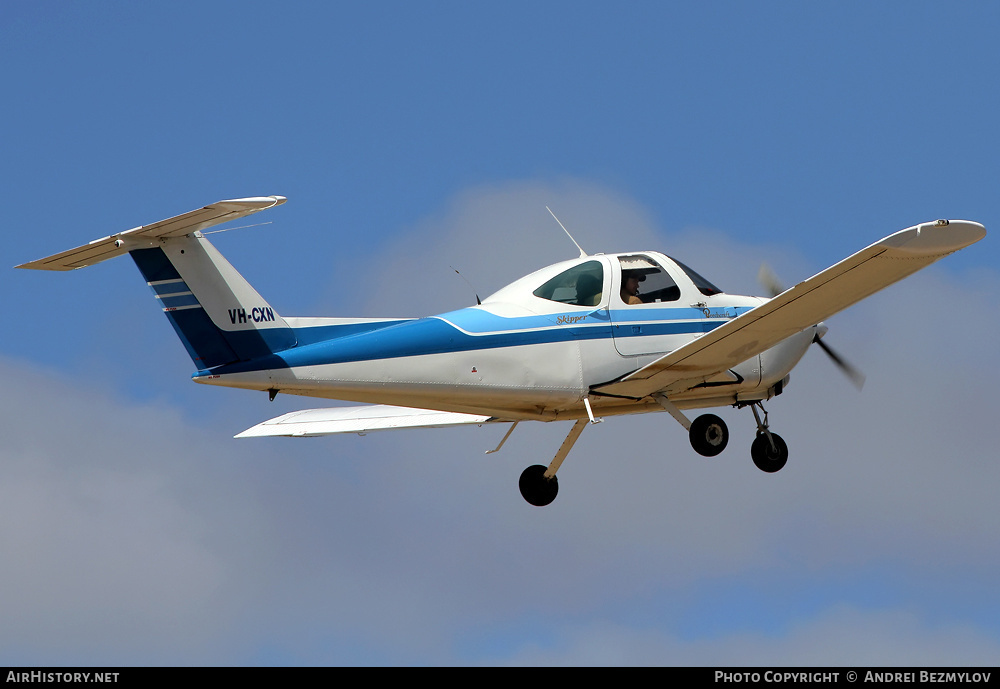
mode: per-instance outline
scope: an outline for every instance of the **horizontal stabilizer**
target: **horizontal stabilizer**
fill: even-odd
[[[383,405],[367,405],[354,407],[341,407],[296,411],[263,422],[233,437],[236,438],[259,437],[312,437],[343,433],[366,433],[372,431],[422,427],[433,428],[486,423],[497,421],[496,417]]]
[[[126,253],[137,248],[153,246],[153,240],[185,236],[212,226],[247,216],[285,203],[286,198],[281,196],[268,196],[221,201],[196,210],[148,225],[142,226],[93,241],[85,245],[44,258],[17,266],[26,269],[65,271],[89,266]]]

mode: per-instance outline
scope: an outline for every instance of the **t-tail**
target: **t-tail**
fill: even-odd
[[[70,270],[91,265],[126,253],[130,254],[198,369],[205,370],[236,362],[260,358],[296,346],[295,332],[202,234],[203,229],[282,204],[287,200],[279,195],[222,201],[157,223],[128,230],[52,256],[18,266],[22,268],[48,270]]]

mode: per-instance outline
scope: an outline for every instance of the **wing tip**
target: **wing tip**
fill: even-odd
[[[243,210],[249,208],[255,208],[262,210],[281,205],[287,201],[286,197],[278,195],[270,195],[272,196],[251,197],[223,200],[210,205],[210,207],[219,207],[230,208],[234,210]]]
[[[879,242],[884,247],[911,255],[942,255],[963,249],[983,239],[987,234],[984,226],[978,222],[963,220],[947,220],[943,219],[917,225],[894,234]]]

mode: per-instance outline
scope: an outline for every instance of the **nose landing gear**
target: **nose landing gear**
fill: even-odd
[[[767,413],[759,400],[749,404],[754,415],[758,428],[756,437],[751,446],[751,456],[758,469],[768,473],[775,473],[785,466],[788,458],[788,449],[786,444],[780,436],[769,431]],[[762,422],[757,410],[757,406],[765,414]]]
[[[758,469],[768,473],[776,472],[783,468],[788,459],[788,451],[787,446],[781,437],[776,434],[769,435],[761,434],[756,437],[751,446],[751,456]]]

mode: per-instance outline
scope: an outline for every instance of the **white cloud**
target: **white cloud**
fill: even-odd
[[[581,246],[590,253],[615,251],[620,247],[650,246],[656,238],[648,213],[628,198],[609,189],[583,181],[570,179],[557,182],[515,182],[475,188],[458,194],[441,213],[422,220],[371,255],[343,257],[341,265],[333,271],[335,284],[332,310],[340,315],[419,316],[461,308],[475,303],[475,293],[453,270],[457,269],[483,298],[526,274],[550,264],[579,256],[576,248],[545,209],[549,205]]]
[[[7,422],[0,485],[0,538],[6,561],[0,577],[0,613],[8,622],[1,633],[7,661],[117,661],[133,652],[150,662],[166,662],[179,650],[197,655],[199,647],[228,626],[226,620],[242,593],[230,588],[239,557],[218,531],[238,522],[261,533],[259,511],[224,481],[206,458],[231,460],[232,451],[202,431],[185,426],[173,410],[155,405],[133,406],[52,378],[19,362],[4,361],[0,363],[9,392],[0,403],[0,413]]]
[[[531,644],[506,661],[512,665],[662,665],[771,668],[778,672],[784,667],[832,666],[864,673],[866,668],[948,666],[993,666],[1000,651],[1000,641],[968,626],[928,624],[913,613],[899,610],[862,610],[840,606],[802,621],[781,634],[767,635],[734,633],[717,638],[689,640],[654,629],[595,623],[562,629],[558,643],[549,648]]]

